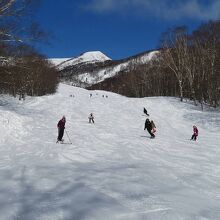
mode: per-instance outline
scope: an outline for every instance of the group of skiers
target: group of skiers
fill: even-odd
[[[155,138],[156,127],[152,119],[151,122],[148,117],[145,122],[145,125],[144,130],[148,129],[147,130],[148,132],[151,136],[151,138]],[[145,107],[143,111],[146,116],[150,116],[149,115],[146,109],[145,110]]]
[[[64,132],[66,120],[65,116],[63,116],[58,122],[57,126],[58,130],[58,135],[56,144],[57,143],[63,143],[64,140],[63,139]],[[88,118],[89,119],[89,123],[93,123],[93,124],[95,123],[94,118],[94,114],[92,113],[91,112]]]
[[[151,138],[155,138],[156,127],[152,119],[151,121],[147,118],[145,122],[145,125],[144,130],[146,130],[147,128],[147,130],[151,136]],[[193,127],[193,134],[191,138],[191,140],[192,140],[196,141],[198,136],[198,129],[194,124]]]
[[[61,142],[62,143],[63,141],[62,137],[63,138],[65,126],[66,120],[65,116],[63,116],[59,121],[57,125],[58,131],[57,143]],[[144,130],[148,129],[147,130],[149,134],[150,134],[151,138],[155,138],[156,128],[154,121],[147,118],[145,122]],[[198,136],[198,129],[194,124],[193,129],[193,134],[191,138],[191,140],[192,140],[196,141]],[[93,112],[92,114],[91,112],[88,118],[89,119],[89,123],[95,123],[94,118]],[[150,115],[148,114],[145,109],[144,113],[148,116]]]

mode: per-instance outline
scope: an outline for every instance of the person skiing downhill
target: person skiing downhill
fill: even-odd
[[[58,122],[57,126],[58,130],[58,134],[57,143],[60,141],[63,142],[63,138],[62,140],[63,136],[65,127],[66,119],[64,115],[61,120]]]
[[[151,121],[147,118],[145,122],[145,126],[144,130],[146,130],[147,128],[147,130],[151,136],[151,138],[155,138],[155,136],[152,132],[152,125]]]
[[[94,117],[93,113],[90,113],[89,118],[88,116],[89,120],[89,123],[93,122],[94,125],[95,121],[94,123]]]
[[[198,129],[194,124],[193,129],[193,134],[191,138],[191,140],[192,140],[196,141],[198,136]]]
[[[143,111],[145,115],[146,114],[148,117],[149,115],[145,107]]]

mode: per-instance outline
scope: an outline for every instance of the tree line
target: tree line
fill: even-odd
[[[159,96],[169,96],[180,97],[181,102],[183,99],[192,100],[196,105],[201,104],[202,108],[205,104],[214,107],[220,106],[220,21],[211,21],[202,24],[191,33],[188,33],[186,26],[171,28],[161,35],[160,48],[152,60],[147,63],[139,65],[132,63],[126,71],[122,72],[115,77],[91,87],[94,89],[107,89],[127,96],[134,97]]]
[[[201,25],[194,31],[190,34],[187,33],[187,27],[180,27],[170,30],[163,35],[162,42],[162,50],[160,58],[161,65],[166,67],[174,74],[178,84],[179,95],[181,100],[185,97],[192,99],[195,103],[199,102],[203,105],[205,103],[215,107],[220,106],[220,21],[210,21]]]
[[[33,44],[47,40],[47,34],[41,30],[38,24],[34,22],[29,17],[33,14],[31,13],[35,8],[37,1],[31,0],[1,0],[0,3],[0,93],[10,94],[16,97],[23,98],[27,95],[34,96],[39,96],[47,94],[54,93],[56,90],[58,82],[58,72],[46,59],[46,58],[33,48]]]

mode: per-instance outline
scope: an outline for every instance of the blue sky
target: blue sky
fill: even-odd
[[[165,31],[171,26],[186,25],[191,30],[197,27],[201,22],[213,19],[218,19],[220,14],[220,0],[42,0],[41,4],[36,13],[36,19],[45,30],[51,32],[53,36],[50,40],[50,45],[39,45],[40,51],[49,57],[69,57],[76,56],[83,52],[97,50],[101,51],[113,59],[118,59],[123,58],[148,50],[154,49],[158,47],[161,33]]]

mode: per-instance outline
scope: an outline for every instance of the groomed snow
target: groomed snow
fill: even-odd
[[[220,218],[220,113],[212,111],[201,111],[190,104],[180,103],[177,99],[160,97],[136,99],[123,97],[119,95],[102,91],[90,91],[61,84],[56,95],[34,98],[27,98],[25,102],[20,102],[8,97],[1,97],[0,108],[1,131],[0,136],[0,219],[5,220],[19,219],[24,220],[135,220],[216,220]],[[73,143],[72,145],[55,143],[57,134],[56,124],[63,114],[67,117],[66,129]],[[150,139],[148,134],[143,129],[145,118],[142,114],[143,107],[147,108],[157,127],[156,139]],[[190,141],[193,123],[199,127],[199,138],[197,142]],[[90,112],[94,112],[95,120],[95,125],[88,123],[88,116]],[[68,142],[66,134],[63,139]],[[89,98],[90,93],[94,94]],[[102,96],[108,95],[108,98]]]

